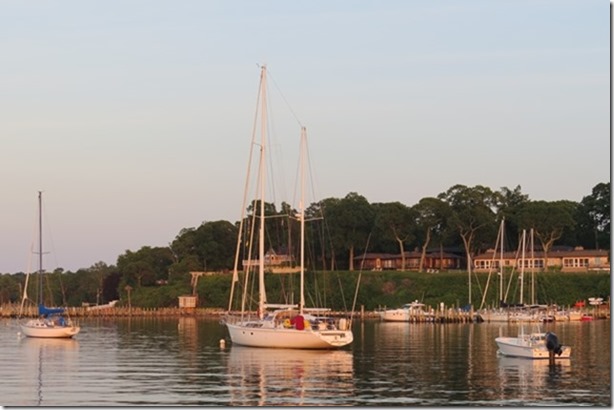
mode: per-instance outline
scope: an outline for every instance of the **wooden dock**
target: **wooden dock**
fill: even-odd
[[[71,307],[66,308],[66,313],[71,317],[79,318],[96,317],[176,317],[187,316],[220,318],[226,314],[226,310],[219,308],[182,308],[176,307],[148,308],[116,306],[105,308]],[[472,311],[467,311],[449,308],[451,309],[437,310],[433,309],[428,315],[419,312],[410,316],[406,322],[417,323],[473,323],[483,321]],[[367,311],[362,307],[351,315],[349,312],[327,312],[328,316],[343,317],[351,317],[355,320],[381,320],[380,311]],[[0,308],[0,318],[15,318],[20,317],[20,308],[20,304],[2,304]],[[592,309],[591,313],[595,319],[610,319],[609,309]],[[38,309],[34,306],[27,306],[21,316],[22,317],[30,318],[38,316]],[[255,311],[250,314],[256,315]],[[230,312],[235,314],[238,312]]]

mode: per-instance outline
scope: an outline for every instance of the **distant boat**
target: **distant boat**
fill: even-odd
[[[506,308],[500,308],[496,309],[491,309],[485,310],[480,313],[485,322],[506,322],[510,321],[510,311]]]
[[[579,321],[581,320],[583,316],[583,312],[581,310],[577,310],[573,309],[568,311],[568,317],[570,321]]]
[[[434,317],[433,313],[422,303],[417,300],[403,305],[399,308],[393,309],[387,309],[380,312],[381,319],[385,321],[398,322],[423,321],[432,321]]]
[[[39,259],[38,282],[38,297],[39,295],[38,309],[39,317],[28,321],[20,325],[22,333],[27,337],[42,338],[70,338],[79,333],[80,327],[73,323],[71,319],[65,313],[65,308],[49,308],[44,305],[43,298],[43,278],[44,272],[43,267],[42,226],[42,192],[39,191],[38,195],[39,215],[39,246],[38,251]],[[30,273],[28,272],[24,289],[22,301],[22,310],[27,297],[28,281]]]
[[[524,333],[524,326],[520,326],[518,337],[505,337],[501,336],[496,338],[495,341],[499,348],[498,352],[505,356],[533,359],[549,359],[552,350],[556,358],[566,359],[570,358],[571,352],[571,347],[567,346],[563,346],[559,343],[558,338],[554,333],[549,332],[543,333],[537,325],[532,333]]]
[[[87,311],[91,311],[107,309],[114,308],[119,301],[120,300],[114,300],[106,304],[99,305],[87,306],[86,309]]]
[[[304,292],[305,202],[304,194],[305,186],[304,178],[306,154],[306,130],[301,126],[301,200],[299,212],[296,217],[300,222],[301,259],[300,264],[300,299],[298,304],[268,304],[265,286],[265,193],[266,171],[268,160],[267,129],[266,124],[267,110],[266,65],[261,70],[259,107],[261,115],[261,138],[259,143],[251,142],[259,149],[258,184],[259,191],[258,197],[254,202],[253,226],[258,225],[258,237],[249,243],[258,242],[258,259],[253,261],[248,255],[249,262],[246,268],[246,284],[251,268],[258,265],[258,308],[255,316],[247,311],[245,305],[248,289],[244,286],[240,315],[230,315],[230,305],[232,304],[234,287],[238,280],[237,266],[242,234],[240,227],[239,233],[232,286],[230,294],[229,313],[224,321],[233,344],[252,347],[271,348],[316,349],[332,349],[348,345],[354,340],[351,328],[351,319],[343,318],[334,318],[325,316],[330,309],[322,308],[306,308]],[[247,197],[248,184],[246,184],[244,198]]]
[[[597,297],[591,297],[588,299],[590,305],[597,306],[603,304],[603,298]]]

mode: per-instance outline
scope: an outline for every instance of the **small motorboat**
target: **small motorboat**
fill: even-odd
[[[549,359],[552,352],[555,358],[567,359],[571,357],[571,347],[562,345],[555,334],[551,332],[543,333],[538,327],[534,332],[528,333],[524,333],[524,327],[520,327],[519,334],[515,337],[497,337],[495,340],[499,348],[498,352],[504,356],[517,357],[532,359]]]

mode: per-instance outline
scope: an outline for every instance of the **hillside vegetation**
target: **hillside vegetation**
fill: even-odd
[[[468,305],[468,281],[466,272],[448,272],[427,274],[415,272],[362,272],[338,271],[307,273],[306,302],[308,306],[326,306],[338,311],[351,310],[359,277],[360,282],[356,299],[356,309],[360,309],[361,305],[367,310],[372,310],[382,307],[394,307],[416,300],[436,308],[442,301],[447,306],[462,307]],[[590,297],[598,297],[609,298],[611,284],[609,272],[596,272],[572,273],[549,272],[536,274],[535,291],[537,303],[544,304],[572,305],[579,300],[586,300]],[[227,308],[232,275],[219,275],[201,278],[198,285],[199,306]],[[270,275],[266,278],[268,302],[273,303],[297,303],[299,291],[298,275]],[[481,302],[488,275],[488,273],[473,275],[472,282],[473,307],[478,308]],[[497,306],[499,288],[498,277],[493,273],[485,301],[485,306]],[[519,281],[515,275],[509,288],[508,303],[519,303]],[[531,276],[525,273],[524,303],[531,303]],[[509,280],[509,275],[505,280],[505,288]]]

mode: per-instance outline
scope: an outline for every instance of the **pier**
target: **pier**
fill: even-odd
[[[101,308],[95,305],[94,307],[69,307],[65,308],[68,315],[75,318],[84,317],[172,317],[186,316],[220,318],[226,314],[226,310],[219,308],[213,308],[197,307],[193,308],[173,307],[147,308],[119,306]],[[475,323],[485,321],[474,311],[466,311],[459,309],[450,308],[442,311],[433,309],[427,312],[416,312],[403,322],[416,323]],[[380,310],[367,311],[363,307],[354,313],[348,312],[327,312],[327,316],[342,317],[350,317],[354,320],[364,320],[381,319]],[[0,318],[20,318],[20,304],[2,304],[0,308]],[[594,308],[585,310],[596,320],[610,318],[610,309]],[[34,306],[25,307],[21,317],[28,318],[38,317],[38,308]],[[256,315],[255,311],[246,314]],[[241,312],[230,312],[235,315]]]

